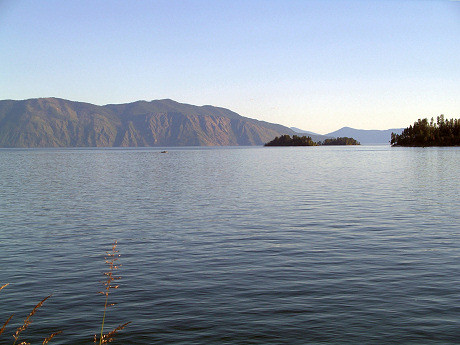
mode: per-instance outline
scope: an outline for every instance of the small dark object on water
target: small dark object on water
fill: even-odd
[[[162,151],[159,153],[168,153],[168,151]]]

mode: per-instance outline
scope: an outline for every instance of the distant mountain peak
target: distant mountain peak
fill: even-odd
[[[310,136],[311,137],[313,141],[317,142],[319,141],[323,141],[326,139],[331,138],[324,135],[320,135],[320,134],[309,131],[304,130],[294,127],[290,127],[290,129],[294,131],[298,135],[306,136]]]
[[[336,131],[326,134],[326,136],[337,137],[347,137],[354,138],[362,144],[389,144],[391,137],[392,132],[398,133],[402,132],[403,128],[390,129],[384,130],[370,130],[356,129],[349,127],[343,127]]]

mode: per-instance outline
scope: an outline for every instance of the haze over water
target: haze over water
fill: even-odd
[[[104,299],[98,293],[105,268],[103,254],[118,239],[122,265],[120,288],[113,293],[113,302],[119,303],[108,311],[108,329],[126,321],[133,321],[117,338],[119,344],[301,344],[311,343],[344,344],[457,344],[460,337],[460,223],[459,148],[392,148],[385,146],[361,146],[357,147],[237,148],[168,148],[168,154],[160,154],[160,149],[0,149],[0,283],[11,283],[0,294],[0,324],[14,312],[13,324],[0,338],[0,344],[10,343],[13,331],[37,303],[48,294],[54,294],[36,315],[24,338],[36,343],[54,330],[63,330],[63,334],[53,339],[55,344],[88,344],[101,323]]]

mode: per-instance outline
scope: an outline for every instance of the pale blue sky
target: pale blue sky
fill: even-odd
[[[448,117],[460,117],[460,1],[388,0],[317,0],[287,1],[226,0],[148,1],[0,0],[0,99],[22,99],[51,96],[99,104],[116,103],[167,98],[198,105],[209,104],[229,108],[245,116],[322,133],[326,133],[344,126],[367,129],[383,129],[408,126],[420,117],[431,117],[443,113]]]

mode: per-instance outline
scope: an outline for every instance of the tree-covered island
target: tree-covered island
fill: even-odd
[[[360,145],[360,143],[356,140],[354,138],[344,137],[340,137],[336,138],[326,139],[319,144],[323,145]]]
[[[403,130],[401,134],[392,133],[390,142],[392,146],[420,146],[424,147],[429,146],[460,146],[460,119],[444,119],[444,115],[439,115],[435,123],[433,117],[429,123],[427,118],[423,119],[419,119],[414,124]]]
[[[264,145],[265,146],[317,146],[318,144],[312,140],[312,138],[308,136],[309,137],[305,136],[300,137],[296,135],[293,135],[292,139],[289,135],[281,135],[280,137],[276,137],[272,140]]]
[[[293,135],[292,138],[288,135],[283,135],[279,137],[276,137],[271,141],[265,144],[264,146],[308,146],[331,145],[361,145],[355,139],[346,137],[333,138],[322,141],[314,142],[311,137],[304,136],[300,137],[296,135]]]

